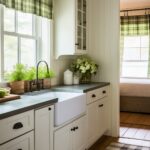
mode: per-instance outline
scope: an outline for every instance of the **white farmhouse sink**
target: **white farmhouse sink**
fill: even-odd
[[[86,111],[86,95],[82,93],[76,93],[60,92],[55,92],[56,96],[57,98],[58,96],[58,103],[55,104],[54,114],[55,122],[54,120],[55,126],[58,126],[78,116],[81,114],[85,113]]]

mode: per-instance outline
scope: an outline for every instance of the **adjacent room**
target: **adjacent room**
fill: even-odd
[[[139,139],[145,140],[149,140],[150,122],[150,0],[121,0],[120,3],[121,12],[120,13],[120,71],[120,112],[121,110],[120,117],[121,128],[120,131],[120,136],[123,137]]]

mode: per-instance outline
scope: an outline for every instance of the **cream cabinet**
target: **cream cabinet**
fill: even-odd
[[[54,11],[54,31],[55,43],[54,47],[56,56],[58,58],[59,56],[68,55],[84,54],[87,53],[87,21],[86,17],[87,7],[87,1],[85,0],[55,0]]]
[[[32,111],[29,111],[15,115],[4,119],[0,120],[0,144],[4,143],[23,134],[24,134],[34,129],[34,110],[30,110]]]
[[[88,93],[87,94],[88,99],[87,100],[88,105],[87,106],[87,116],[88,134],[88,138],[87,147],[89,147],[93,144],[109,129],[110,117],[109,99],[108,92],[108,87],[104,87],[106,88],[95,89],[97,90],[90,91],[90,93]],[[92,100],[89,100],[89,95],[92,95],[93,92],[95,96],[100,98],[97,100],[94,95],[94,99],[92,96],[91,97]],[[92,104],[91,101],[94,101]],[[104,91],[106,92],[103,92]]]
[[[59,129],[54,132],[54,150],[85,150],[86,148],[86,141],[87,137],[86,132],[87,134],[86,119],[86,115],[69,124]]]
[[[32,131],[24,135],[9,142],[5,144],[1,145],[0,146],[0,150],[34,150],[34,132]]]
[[[48,106],[37,110],[35,110],[35,149],[38,150],[53,150],[53,130],[52,132],[53,128],[53,112],[54,107],[52,106]]]

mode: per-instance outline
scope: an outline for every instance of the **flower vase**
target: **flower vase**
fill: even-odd
[[[92,82],[91,81],[91,76],[82,76],[80,80],[80,83],[85,84]]]

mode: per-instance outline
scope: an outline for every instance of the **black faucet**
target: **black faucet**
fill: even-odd
[[[40,90],[40,86],[39,77],[38,71],[39,73],[39,67],[40,63],[45,63],[47,70],[48,75],[49,74],[49,70],[48,63],[46,61],[42,60],[38,62],[36,68],[36,84],[37,90]],[[43,84],[43,83],[42,82],[42,84]],[[43,88],[43,85],[42,86]]]

